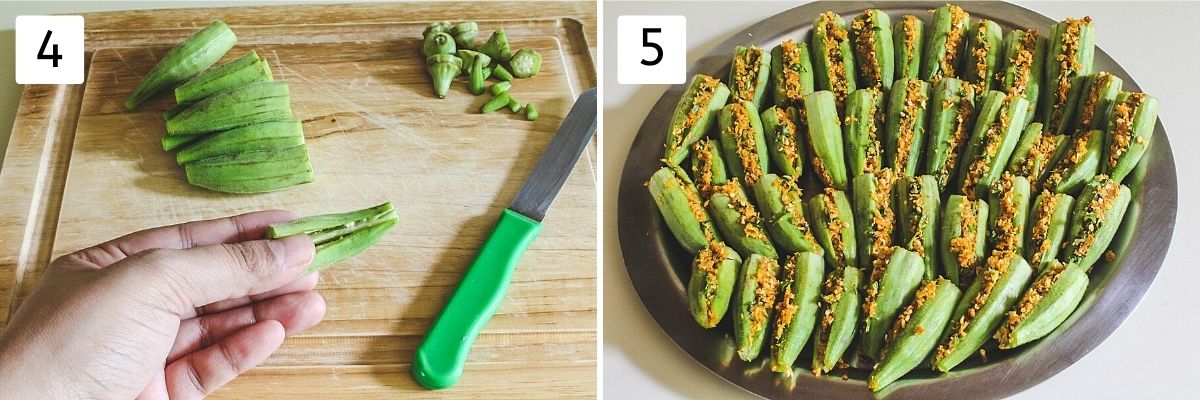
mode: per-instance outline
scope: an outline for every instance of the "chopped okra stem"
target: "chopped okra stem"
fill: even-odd
[[[525,78],[534,76],[540,72],[540,68],[542,61],[541,55],[535,51],[527,49],[522,49],[513,55],[509,63],[512,70],[512,75],[519,78]]]
[[[536,121],[539,116],[538,112],[534,104],[530,103],[525,106],[525,111],[527,121]]]

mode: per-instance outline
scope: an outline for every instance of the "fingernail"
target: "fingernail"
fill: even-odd
[[[293,235],[283,238],[270,240],[270,246],[276,257],[287,267],[306,266],[310,263],[314,255],[315,249],[311,239],[306,235]]]

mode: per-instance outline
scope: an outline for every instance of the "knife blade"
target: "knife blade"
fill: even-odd
[[[533,170],[509,206],[502,212],[498,222],[465,274],[460,284],[441,313],[432,325],[414,355],[413,376],[422,385],[431,389],[442,389],[454,385],[460,378],[470,349],[477,336],[493,315],[503,299],[520,257],[538,234],[546,212],[595,132],[597,121],[596,88],[581,93]]]

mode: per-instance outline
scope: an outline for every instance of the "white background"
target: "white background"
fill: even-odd
[[[1120,63],[1143,89],[1160,99],[1160,117],[1168,133],[1179,177],[1179,212],[1172,246],[1155,282],[1132,315],[1112,336],[1074,365],[1041,384],[1013,397],[1019,399],[1061,399],[1200,398],[1200,306],[1200,266],[1195,261],[1200,230],[1197,192],[1200,172],[1200,117],[1200,78],[1200,28],[1196,23],[1200,3],[1056,2],[1019,4],[1056,20],[1090,14],[1096,21],[1098,46]],[[680,350],[650,317],[634,291],[624,266],[616,233],[617,188],[627,151],[644,117],[667,87],[662,85],[619,85],[615,78],[615,57],[604,58],[604,234],[603,309],[604,321],[603,380],[606,399],[753,398],[752,394],[724,381]],[[615,22],[618,15],[686,15],[689,65],[720,42],[757,21],[796,6],[802,2],[747,3],[717,2],[681,3],[619,2],[607,1],[603,7],[604,54],[615,54]]]
[[[624,84],[682,84],[686,79],[686,61],[683,54],[687,51],[685,38],[686,28],[686,18],[679,16],[642,16],[626,15],[618,18],[618,50],[616,54],[618,64],[617,69],[618,80]],[[656,44],[662,48],[661,58],[655,65],[643,65],[642,61],[654,62],[654,57],[659,56],[653,47],[643,46],[644,42],[651,44]],[[657,28],[661,32],[646,32],[643,28]]]
[[[83,84],[84,38],[84,19],[80,16],[39,16],[27,15],[16,17],[15,57],[16,73],[16,81],[23,84]],[[58,59],[38,58],[42,56]]]

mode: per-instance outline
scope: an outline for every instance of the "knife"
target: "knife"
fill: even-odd
[[[541,223],[549,206],[563,185],[580,155],[595,133],[597,124],[597,110],[596,89],[592,88],[582,93],[574,104],[532,172],[511,203],[502,213],[497,224],[472,263],[442,312],[434,322],[415,354],[413,364],[413,376],[422,385],[431,389],[442,389],[454,385],[461,376],[468,353],[477,336],[496,311],[506,292],[513,273],[521,256],[540,231]]]

